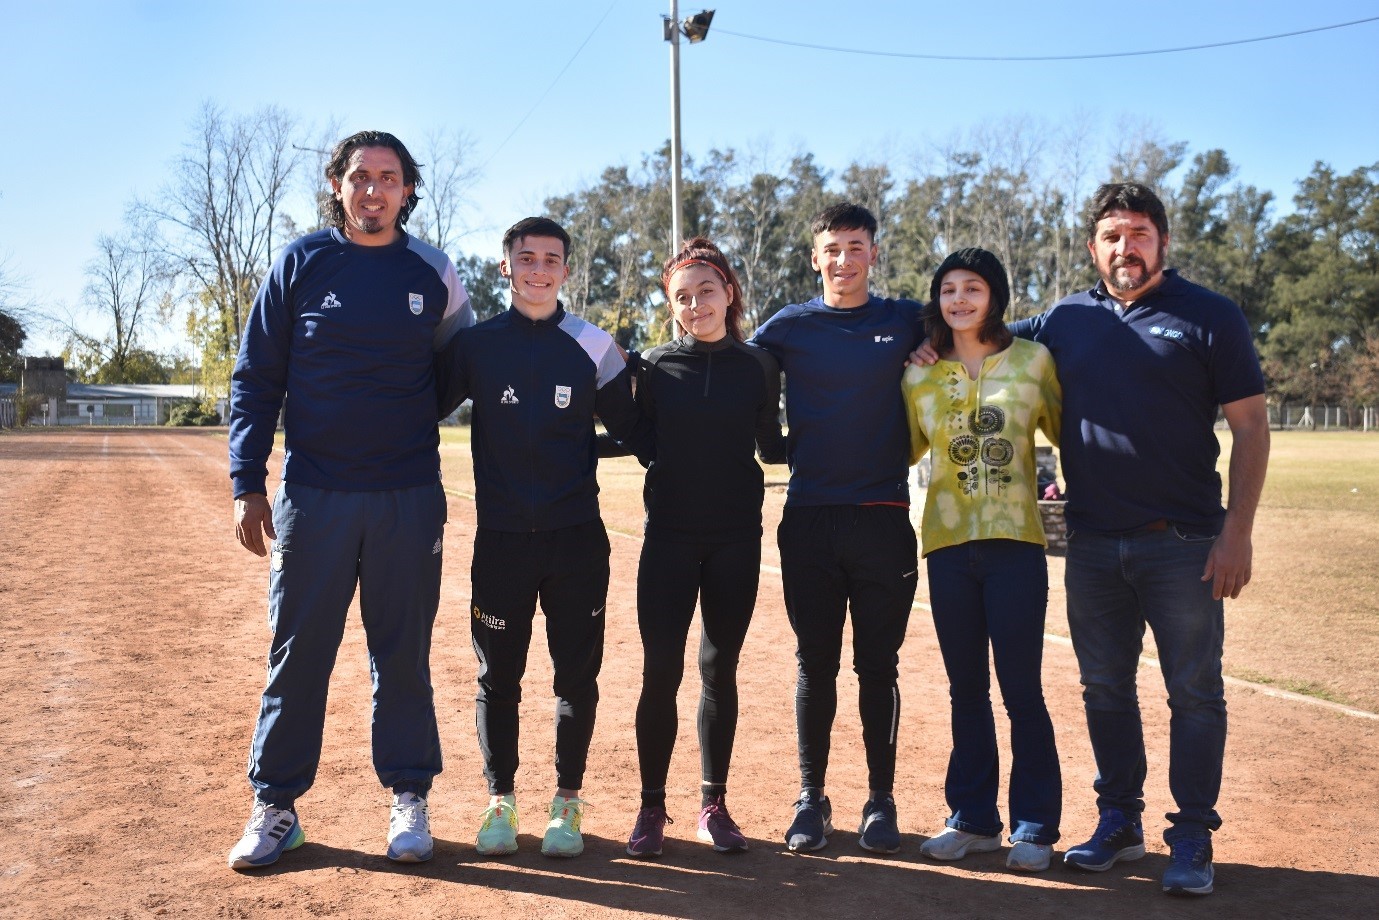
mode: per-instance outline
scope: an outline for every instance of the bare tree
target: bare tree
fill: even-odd
[[[158,363],[155,356],[142,346],[144,333],[151,322],[171,319],[173,275],[169,261],[149,228],[139,228],[130,236],[101,235],[97,241],[97,255],[86,266],[87,283],[83,292],[83,302],[88,316],[94,317],[100,332],[89,332],[73,316],[61,324],[67,333],[70,348],[86,366],[88,376],[108,383],[151,382],[146,379]]]
[[[408,229],[410,233],[448,253],[465,234],[462,230],[464,212],[471,206],[470,195],[481,173],[474,164],[475,143],[469,135],[459,130],[434,131],[426,136],[420,156],[424,186],[421,196],[422,202],[411,216]]]
[[[1053,143],[1057,151],[1055,172],[1044,187],[1044,217],[1048,267],[1045,282],[1045,309],[1060,300],[1082,280],[1079,269],[1086,264],[1085,235],[1082,229],[1083,198],[1087,193],[1087,177],[1091,167],[1092,139],[1095,132],[1095,120],[1088,111],[1077,111],[1056,133]]]
[[[1111,153],[1111,181],[1118,182],[1134,181],[1144,184],[1156,190],[1166,205],[1173,206],[1166,182],[1167,177],[1182,164],[1188,146],[1186,142],[1167,142],[1157,127],[1147,123],[1136,123],[1122,118],[1114,133],[1117,141]]]
[[[210,102],[205,104],[195,123],[195,137],[174,164],[172,179],[155,202],[140,202],[135,209],[162,224],[170,241],[168,253],[194,280],[194,295],[208,301],[210,321],[219,327],[206,340],[233,354],[238,348],[240,335],[258,285],[266,273],[281,237],[279,217],[304,154],[291,143],[297,129],[294,119],[280,108],[266,107],[246,116],[232,117]]]

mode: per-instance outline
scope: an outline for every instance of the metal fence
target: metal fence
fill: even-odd
[[[1335,406],[1271,405],[1268,411],[1271,426],[1278,429],[1329,430],[1379,431],[1379,406]]]
[[[0,398],[0,428],[12,428],[17,426],[17,408],[14,399],[8,398]]]

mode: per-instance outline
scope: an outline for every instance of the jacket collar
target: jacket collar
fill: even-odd
[[[730,348],[735,341],[731,335],[726,335],[722,338],[713,342],[703,342],[688,333],[677,339],[677,344],[680,350],[698,353],[708,353],[721,351]]]
[[[534,320],[529,318],[510,304],[508,312],[513,322],[530,326],[558,326],[567,314],[562,301],[557,301],[557,308],[551,316],[540,320]]]

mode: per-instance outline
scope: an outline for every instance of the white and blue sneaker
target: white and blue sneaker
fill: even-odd
[[[278,808],[260,801],[256,800],[242,837],[229,853],[228,864],[230,868],[239,870],[267,866],[276,862],[283,853],[301,846],[305,841],[304,831],[293,809]]]
[[[417,863],[431,860],[433,853],[433,840],[429,827],[429,813],[426,799],[411,792],[404,792],[394,796],[390,812],[387,857],[395,862]]]

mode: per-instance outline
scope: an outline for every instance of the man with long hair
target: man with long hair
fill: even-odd
[[[373,675],[373,760],[378,779],[392,791],[387,853],[396,862],[421,862],[433,855],[426,796],[442,762],[429,670],[430,635],[438,607],[446,501],[440,482],[433,353],[473,319],[468,297],[447,254],[408,235],[403,229],[421,184],[418,166],[399,139],[385,132],[365,131],[338,143],[324,172],[333,190],[325,215],[332,225],[286,245],[262,284],[246,324],[231,384],[229,451],[237,539],[259,557],[271,554],[269,614],[272,631],[268,675],[250,753],[248,776],[255,793],[253,812],[228,861],[237,870],[269,865],[305,840],[294,803],[312,786],[320,757],[328,683],[356,587]],[[267,461],[287,393],[282,484],[271,504],[266,492]]]

